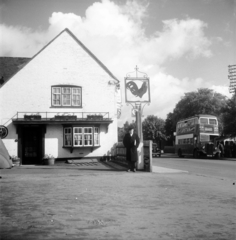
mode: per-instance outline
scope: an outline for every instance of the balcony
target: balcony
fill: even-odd
[[[55,124],[107,124],[107,125],[113,122],[113,121],[109,116],[109,112],[17,112],[15,116],[12,119],[13,123],[17,125],[22,124]]]

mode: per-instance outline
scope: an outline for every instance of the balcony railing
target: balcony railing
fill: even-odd
[[[14,121],[77,121],[81,120],[98,121],[102,121],[111,120],[109,116],[109,112],[17,112],[17,114],[11,119]]]

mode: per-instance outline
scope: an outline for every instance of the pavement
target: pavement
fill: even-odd
[[[95,161],[85,161],[71,162],[70,164],[58,163],[52,166],[41,166],[27,165],[0,170],[0,194],[0,220],[0,240],[68,240],[72,239],[81,240],[147,240],[236,240],[236,205],[235,184],[228,179],[224,179],[213,177],[201,176],[175,169],[158,168],[152,173],[140,171],[126,173],[126,168],[113,162],[101,162]]]
[[[210,159],[214,160],[225,161],[223,160],[230,161],[236,161],[236,157],[222,157],[218,159],[209,157],[205,159],[212,160]],[[170,158],[179,158],[177,154],[173,153],[165,153],[161,155],[161,157]],[[190,158],[194,158],[191,156],[190,154]]]

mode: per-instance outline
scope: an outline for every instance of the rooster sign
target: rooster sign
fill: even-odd
[[[125,81],[125,88],[126,98],[126,102],[150,102],[150,95],[149,80],[148,78],[144,79],[135,79],[126,78]]]

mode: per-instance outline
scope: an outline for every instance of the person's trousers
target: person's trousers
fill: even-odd
[[[128,167],[131,171],[132,170],[136,169],[136,162],[132,161],[128,161]]]

